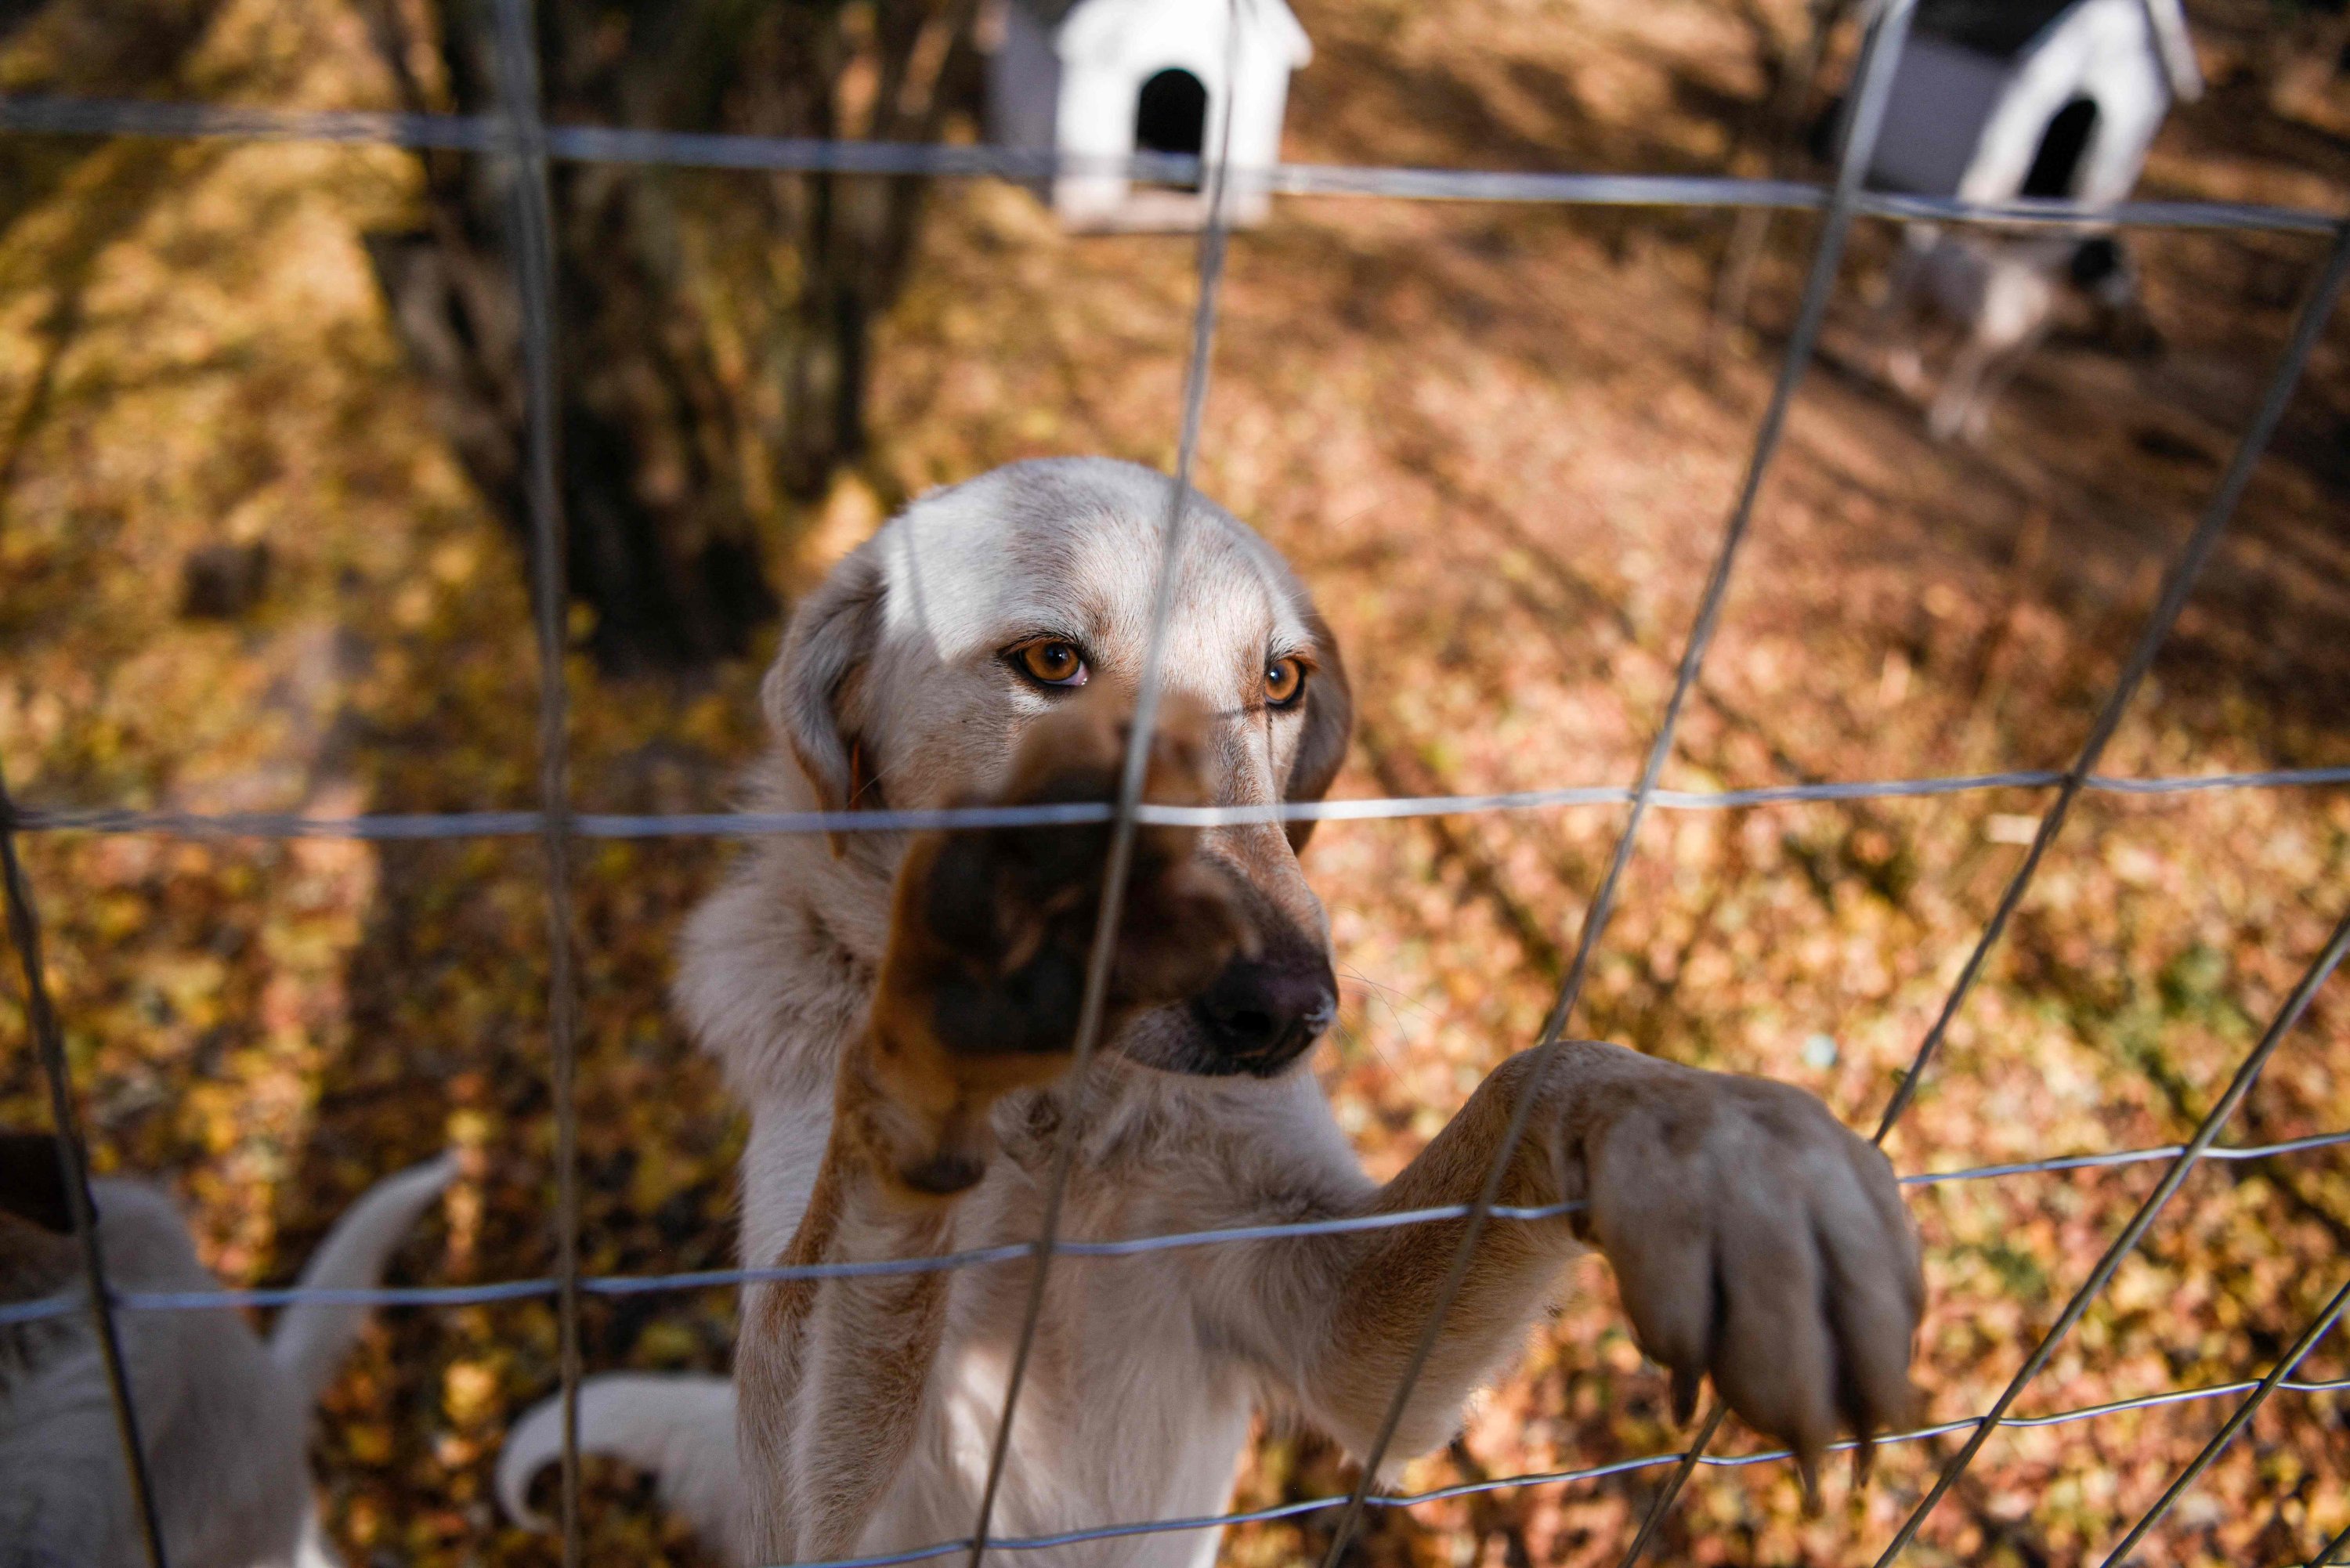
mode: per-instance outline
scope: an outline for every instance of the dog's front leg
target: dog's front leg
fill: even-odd
[[[747,1294],[736,1374],[752,1562],[764,1565],[849,1555],[912,1439],[923,1382],[940,1345],[949,1275],[942,1271],[791,1280],[757,1287]],[[910,1187],[899,1173],[910,1148],[875,1132],[899,1119],[872,1075],[875,1053],[869,1035],[842,1063],[831,1138],[802,1223],[777,1264],[787,1269],[930,1258],[949,1251],[954,1198]]]
[[[827,1148],[802,1223],[777,1264],[787,1268],[911,1262],[951,1251],[960,1198],[982,1179],[993,1151],[989,1113],[1003,1094],[1052,1082],[1068,1069],[1100,899],[1108,827],[1059,826],[918,836],[910,844],[895,889],[890,933],[868,1026],[839,1064]],[[910,1454],[922,1416],[926,1386],[944,1334],[951,1273],[937,1268],[785,1280],[749,1296],[735,1375],[752,1561],[765,1564],[852,1554]],[[1229,889],[1193,856],[1195,832],[1153,826],[1138,832],[1102,1025],[1105,1039],[1137,1011],[1191,994],[1210,981],[1241,939]],[[1034,728],[998,805],[1104,800],[1114,794],[1125,727],[1103,699],[1074,701]],[[1172,805],[1199,801],[1199,715],[1170,703],[1152,748],[1146,798]]]
[[[1808,1480],[1818,1452],[1842,1425],[1864,1437],[1909,1410],[1908,1354],[1923,1301],[1917,1245],[1887,1161],[1832,1117],[1817,1099],[1783,1084],[1680,1067],[1611,1045],[1577,1041],[1506,1061],[1415,1161],[1361,1207],[1387,1213],[1474,1201],[1501,1155],[1514,1106],[1534,1095],[1523,1137],[1509,1154],[1498,1202],[1511,1207],[1578,1206],[1569,1216],[1542,1220],[1495,1219],[1485,1227],[1390,1446],[1398,1459],[1430,1449],[1455,1429],[1461,1402],[1519,1345],[1578,1241],[1597,1247],[1611,1262],[1640,1344],[1673,1372],[1675,1406],[1685,1419],[1707,1375],[1751,1425],[1796,1446]],[[1359,1453],[1368,1448],[1444,1289],[1466,1221],[1455,1220],[1319,1239],[1310,1247],[1265,1243],[1257,1253],[1258,1344],[1267,1362],[1303,1367],[1296,1392],[1308,1411]],[[1300,1300],[1322,1303],[1320,1316],[1297,1314]]]

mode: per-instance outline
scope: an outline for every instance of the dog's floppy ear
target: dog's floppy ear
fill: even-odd
[[[843,811],[880,805],[875,761],[858,722],[855,687],[879,639],[884,577],[874,556],[862,550],[848,556],[801,606],[792,621],[782,653],[765,679],[762,697],[772,726],[786,743],[825,811]]]
[[[1304,617],[1315,640],[1316,668],[1306,687],[1304,730],[1284,792],[1287,801],[1317,801],[1324,797],[1342,766],[1349,746],[1354,713],[1351,689],[1335,636],[1318,611],[1309,604],[1304,607]],[[1284,825],[1293,851],[1303,851],[1316,825],[1312,820],[1291,820]]]

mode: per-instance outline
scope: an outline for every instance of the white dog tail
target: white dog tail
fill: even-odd
[[[377,1182],[337,1221],[300,1274],[299,1288],[346,1291],[371,1289],[379,1284],[386,1261],[420,1216],[442,1193],[457,1172],[453,1156],[446,1155]],[[369,1314],[367,1304],[302,1300],[286,1306],[276,1323],[268,1343],[272,1357],[299,1390],[306,1408],[321,1396]]]
[[[738,1541],[739,1478],[733,1389],[729,1379],[703,1375],[606,1374],[587,1378],[578,1389],[579,1445],[582,1450],[619,1457],[655,1475],[662,1505],[685,1518],[704,1544],[733,1555]],[[510,1432],[501,1453],[495,1480],[496,1494],[506,1515],[527,1528],[548,1532],[554,1523],[530,1508],[526,1491],[541,1469],[558,1460],[561,1449],[561,1403],[558,1396],[536,1405]]]

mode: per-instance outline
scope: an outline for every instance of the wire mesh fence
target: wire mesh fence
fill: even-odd
[[[580,1267],[571,846],[576,839],[696,837],[1110,823],[1112,857],[1076,1053],[1080,1065],[1097,1043],[1127,858],[1138,825],[1396,819],[1607,805],[1626,812],[1538,1044],[1566,1035],[1648,812],[1929,797],[2014,788],[2051,793],[2031,841],[1878,1122],[1880,1144],[1906,1113],[1998,943],[2083,794],[2168,795],[2218,790],[2321,789],[2350,783],[2350,767],[2132,778],[2099,773],[2106,751],[2235,512],[2350,277],[2350,219],[2285,206],[2157,201],[2092,208],[2057,201],[1974,202],[1875,192],[1866,182],[1914,3],[1887,0],[1870,25],[1833,182],[1329,166],[1233,167],[1230,158],[1145,154],[1110,163],[989,147],[804,140],[546,124],[528,0],[495,0],[493,34],[501,111],[481,116],[274,110],[191,103],[0,97],[0,130],[49,134],[325,142],[449,151],[495,160],[505,177],[527,395],[527,492],[539,674],[539,804],[534,811],[348,815],[27,809],[0,788],[8,915],[88,1262],[85,1286],[72,1294],[0,1308],[0,1327],[87,1312],[99,1336],[151,1562],[165,1562],[115,1330],[118,1313],[270,1307],[306,1298],[369,1305],[446,1306],[549,1297],[558,1303],[563,1420],[561,1513],[566,1563],[581,1560],[578,1413],[580,1300],[806,1280],[1029,1264],[1027,1303],[977,1516],[963,1538],[821,1565],[846,1568],[1056,1547],[1335,1512],[1326,1563],[1336,1568],[1364,1511],[1669,1468],[1671,1472],[1622,1561],[1639,1560],[1691,1475],[1786,1460],[1786,1449],[1724,1457],[1707,1451],[1725,1412],[1718,1404],[1684,1449],[1401,1494],[1373,1484],[1413,1386],[1486,1226],[1555,1218],[1576,1206],[1523,1209],[1498,1202],[1505,1166],[1538,1096],[1523,1094],[1489,1179],[1474,1202],[1378,1216],[1100,1240],[1062,1237],[1060,1207],[1078,1138],[1060,1137],[1041,1233],[1023,1243],[876,1262],[589,1277]],[[550,161],[792,172],[1025,180],[1097,171],[1207,188],[1197,295],[1147,666],[1116,802],[1103,805],[776,815],[583,813],[572,808],[564,648],[565,526],[556,472],[555,256],[546,178]],[[1396,795],[1256,807],[1171,808],[1141,803],[1142,775],[1217,329],[1226,215],[1241,192],[1392,200],[1811,211],[1821,215],[1792,329],[1663,707],[1635,781],[1488,794]],[[1863,216],[2025,229],[2188,228],[2330,235],[2330,245],[2253,415],[2195,526],[2170,560],[2160,592],[2073,763],[2064,769],[1689,792],[1661,786],[1797,393],[1813,364],[1855,222]],[[41,961],[38,905],[18,858],[19,834],[93,833],[386,842],[530,836],[543,846],[548,930],[551,1090],[557,1121],[555,1275],[455,1287],[152,1293],[109,1288],[97,1249],[62,1036]],[[1048,1535],[995,1536],[990,1523],[1053,1259],[1121,1258],[1175,1249],[1463,1220],[1451,1271],[1351,1492],[1207,1517],[1117,1521]],[[2062,1426],[2147,1408],[2242,1397],[2224,1426],[2111,1551],[2121,1562],[2270,1397],[2341,1392],[2350,1382],[2293,1376],[2350,1304],[2345,1285],[2260,1376],[2031,1416],[2012,1408],[2198,1164],[2275,1158],[2350,1145],[2350,1130],[2244,1146],[2220,1141],[2263,1068],[2350,948],[2346,913],[2187,1143],[1906,1174],[1909,1187],[2163,1162],[2164,1173],[1988,1411],[1877,1438],[1894,1444],[1964,1438],[1877,1561],[1894,1563],[1998,1428]],[[2345,1545],[2336,1537],[2311,1561],[2331,1562]]]

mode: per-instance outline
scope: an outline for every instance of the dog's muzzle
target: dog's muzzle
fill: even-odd
[[[1232,960],[1191,1005],[1192,1013],[1222,1071],[1266,1076],[1276,1073],[1309,1048],[1336,1017],[1336,979],[1326,955],[1312,950],[1294,949]]]

